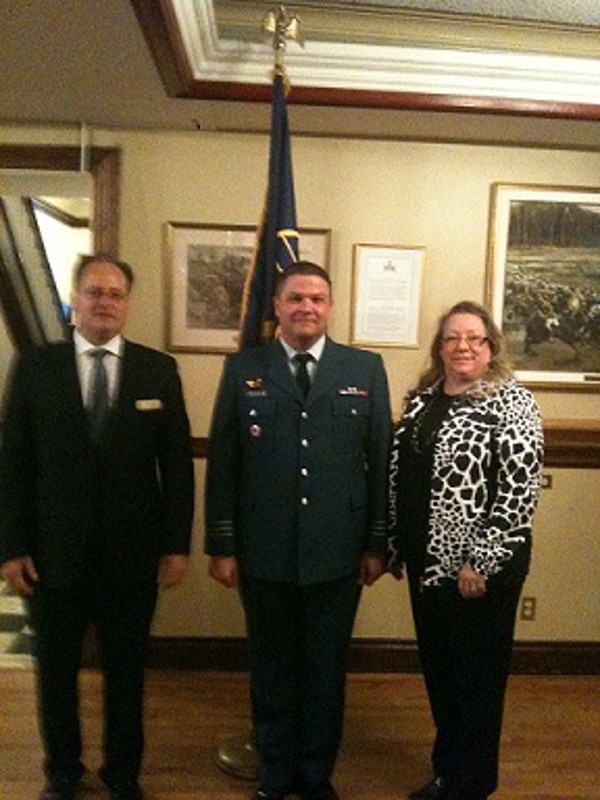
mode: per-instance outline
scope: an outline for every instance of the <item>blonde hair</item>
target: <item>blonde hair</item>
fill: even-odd
[[[506,355],[504,338],[500,330],[493,320],[488,310],[474,301],[464,300],[455,304],[446,312],[440,316],[435,334],[430,347],[430,363],[420,376],[417,384],[416,391],[420,391],[433,385],[445,377],[444,367],[440,352],[445,325],[451,316],[463,313],[475,315],[484,323],[485,333],[491,352],[491,359],[487,371],[481,380],[497,383],[504,381],[514,376]]]

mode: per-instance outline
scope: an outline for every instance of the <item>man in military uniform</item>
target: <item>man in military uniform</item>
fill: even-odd
[[[386,480],[391,421],[387,379],[380,355],[334,343],[326,334],[332,302],[330,277],[322,268],[309,262],[297,262],[278,275],[274,304],[281,328],[278,341],[228,357],[213,414],[206,488],[206,548],[211,576],[227,587],[239,587],[245,612],[250,654],[252,716],[261,761],[260,782],[254,800],[280,800],[294,791],[307,800],[335,800],[338,796],[330,781],[342,733],[347,653],[362,585],[370,585],[382,574],[386,537]]]

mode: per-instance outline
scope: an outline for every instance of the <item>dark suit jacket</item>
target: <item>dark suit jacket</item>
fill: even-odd
[[[90,445],[87,417],[82,401],[72,341],[37,348],[23,355],[17,362],[7,396],[0,466],[0,561],[31,554],[42,579],[47,585],[64,585],[79,576],[93,544],[111,575],[119,581],[150,578],[156,574],[160,554],[189,553],[193,504],[193,469],[189,426],[175,361],[165,354],[125,341],[117,401],[111,411],[101,443],[95,449]]]
[[[337,344],[328,339],[317,369],[315,380],[305,403],[301,399],[280,342],[230,356],[226,363],[213,417],[206,486],[206,552],[211,555],[238,555],[244,572],[255,577],[279,581],[297,581],[303,584],[339,579],[355,571],[365,551],[385,552],[386,486],[391,419],[387,380],[380,356]]]

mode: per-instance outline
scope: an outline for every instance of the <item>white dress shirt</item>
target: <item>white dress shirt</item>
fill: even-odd
[[[286,343],[284,339],[280,337],[280,341],[286,353],[291,372],[295,376],[298,366],[294,359],[295,356],[300,353],[307,353],[311,355],[313,360],[307,362],[307,370],[312,384],[314,379],[318,363],[323,351],[325,344],[326,338],[324,335],[307,350],[296,350]]]
[[[93,359],[89,355],[90,351],[95,351],[100,349],[85,339],[76,329],[74,339],[77,367],[83,403],[87,407],[93,363]],[[112,405],[117,394],[120,374],[120,365],[124,343],[122,335],[117,335],[101,347],[107,352],[103,362],[107,373],[109,394],[109,403]]]

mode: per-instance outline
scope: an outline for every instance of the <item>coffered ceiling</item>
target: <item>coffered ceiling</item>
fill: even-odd
[[[286,12],[299,16],[304,45],[289,40],[285,48],[285,64],[292,88],[288,96],[292,132],[309,135],[362,136],[499,142],[600,148],[600,3],[596,0],[374,0],[295,1],[285,5]],[[5,0],[0,0],[3,45],[0,51],[0,123],[54,124],[143,129],[267,131],[274,42],[263,30],[262,20],[278,4],[251,0]]]

